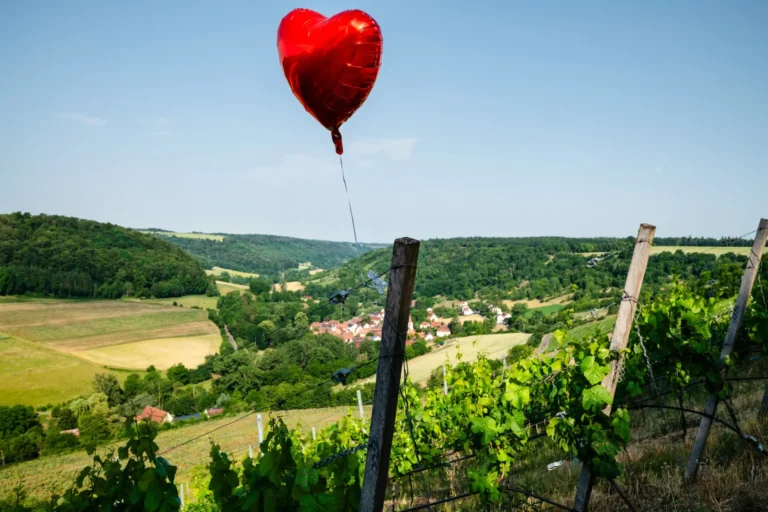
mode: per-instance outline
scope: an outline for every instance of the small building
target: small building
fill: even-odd
[[[445,327],[444,325],[437,328],[436,333],[437,337],[445,337],[450,335],[451,333],[450,329],[446,326]]]
[[[431,322],[436,322],[440,319],[439,318],[434,312],[428,316],[428,320]]]
[[[60,431],[60,434],[65,434],[74,435],[75,437],[79,437],[80,434],[79,429],[80,428],[75,428],[73,429],[72,429]]]
[[[204,413],[208,418],[222,414],[224,410],[223,408],[212,408],[204,411]]]
[[[431,327],[430,323],[426,321],[420,323],[420,329],[426,329]]]
[[[151,421],[157,423],[172,423],[174,418],[171,414],[165,411],[148,405],[144,408],[140,414],[134,417],[135,422],[146,421]]]
[[[427,333],[424,338],[427,341],[431,341],[435,338],[434,337],[431,333]]]

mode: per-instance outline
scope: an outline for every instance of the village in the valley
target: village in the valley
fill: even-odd
[[[315,322],[310,325],[311,330],[315,335],[324,334],[330,334],[338,337],[348,343],[353,343],[358,346],[369,337],[373,341],[381,341],[383,322],[386,314],[383,309],[377,313],[366,314],[354,317],[346,321],[331,320],[320,322]],[[440,344],[453,333],[449,326],[453,318],[440,318],[431,307],[426,309],[428,317],[418,325],[415,325],[413,319],[409,316],[407,345],[411,345],[421,339],[427,342],[435,342]],[[503,327],[511,314],[505,312],[499,307],[488,304],[489,311],[495,315],[496,324]],[[476,314],[465,300],[457,305],[457,315],[465,317],[475,316],[482,322],[484,318]]]

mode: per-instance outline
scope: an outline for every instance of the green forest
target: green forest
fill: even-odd
[[[635,239],[537,237],[533,238],[460,238],[427,240],[421,244],[414,296],[424,298],[440,296],[448,299],[473,300],[477,297],[497,303],[502,300],[545,299],[571,293],[578,311],[578,301],[611,297],[623,286]],[[733,254],[718,256],[710,253],[685,253],[679,251],[661,253],[651,257],[646,276],[646,290],[667,282],[673,274],[682,279],[719,280],[721,289],[728,288],[731,292],[737,287],[746,257]],[[326,272],[306,281],[306,292],[314,296],[332,293],[334,289],[355,287],[361,280],[361,275],[371,269],[380,274],[387,272],[392,250],[382,248],[351,261],[331,274],[333,279],[329,280]],[[711,239],[670,238],[656,241],[656,245],[683,242],[693,245],[703,245],[702,240],[712,245],[722,245],[722,241]],[[585,253],[603,253],[590,265],[593,256]],[[581,309],[594,306],[585,303]]]
[[[362,243],[358,246],[352,243],[301,239],[282,236],[252,234],[248,235],[221,234],[225,238],[221,241],[178,237],[158,231],[155,235],[183,249],[194,256],[205,268],[219,267],[269,276],[277,276],[280,272],[297,268],[299,264],[309,262],[316,268],[334,268],[359,255],[384,246],[384,244],[372,244]]]
[[[124,296],[147,297],[170,297],[205,293],[209,283],[200,264],[182,250],[158,238],[111,224],[60,216],[17,213],[0,215],[0,295],[42,294],[60,297],[101,298],[118,298]]]

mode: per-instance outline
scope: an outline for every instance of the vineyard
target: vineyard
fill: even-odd
[[[635,498],[649,492],[650,480],[637,477],[638,457],[653,442],[657,460],[649,460],[679,479],[679,488],[696,490],[698,472],[725,459],[708,458],[704,451],[708,437],[749,462],[749,470],[731,477],[765,489],[768,478],[766,431],[768,424],[768,368],[763,359],[768,352],[767,260],[762,255],[768,236],[768,220],[760,220],[737,297],[726,297],[732,305],[723,313],[716,279],[696,288],[675,278],[651,296],[642,293],[643,276],[653,244],[654,226],[641,225],[612,334],[597,329],[574,337],[565,329],[554,332],[554,350],[536,356],[495,360],[481,354],[475,362],[446,365],[443,384],[423,389],[409,380],[405,338],[417,267],[419,242],[409,239],[397,240],[388,274],[389,287],[380,355],[353,368],[338,369],[328,380],[343,385],[351,375],[377,369],[371,421],[348,416],[314,434],[288,428],[278,413],[291,398],[275,402],[259,450],[251,457],[236,461],[211,442],[209,465],[186,487],[175,482],[176,469],[169,461],[177,447],[198,441],[204,450],[205,433],[175,446],[157,446],[150,426],[141,424],[126,446],[107,456],[95,456],[93,465],[84,468],[72,488],[39,507],[58,510],[108,509],[117,510],[295,510],[299,511],[392,510],[645,510]],[[675,502],[676,510],[715,510],[705,502],[690,503]],[[760,510],[768,501],[766,494],[741,509]],[[21,489],[11,510],[27,510]],[[675,456],[664,458],[665,444],[673,445]],[[255,411],[233,421],[253,418]],[[655,502],[656,509],[673,504]]]

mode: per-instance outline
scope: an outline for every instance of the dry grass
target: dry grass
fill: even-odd
[[[744,255],[748,255],[750,251],[750,247],[718,247],[720,246],[710,247],[682,246],[653,246],[651,249],[651,255],[658,254],[664,252],[676,252],[678,249],[687,254],[696,253],[703,253],[712,254],[718,256],[729,253]]]
[[[259,274],[240,271],[214,266],[211,270],[205,270],[207,275],[214,275],[218,276],[225,272],[226,272],[232,276],[237,276],[247,278],[258,278]]]
[[[179,306],[189,308],[198,307],[202,309],[216,309],[218,297],[210,297],[203,295],[189,295],[180,297],[159,299],[146,299],[141,301],[141,302],[153,304],[161,304],[167,306],[172,306],[174,302]]]
[[[479,314],[473,314],[471,315],[463,315],[457,317],[460,323],[462,324],[473,321],[476,322],[483,322],[486,318]],[[447,320],[447,323],[451,323],[449,322],[453,319],[443,319],[443,321]]]
[[[89,464],[92,460],[83,450],[74,453],[42,458],[0,469],[0,497],[9,494],[15,486],[22,485],[33,498],[44,498],[50,495],[51,488],[72,483],[78,470]],[[254,453],[258,452],[256,421],[255,415],[245,416],[241,414],[237,417],[242,419],[211,434],[210,438],[221,446],[233,459],[241,460],[248,455],[248,445],[253,446]],[[337,407],[333,408],[300,410],[283,412],[279,414],[289,427],[301,427],[304,432],[308,434],[313,426],[319,431],[323,427],[340,419],[344,414],[351,413],[357,414],[357,407]],[[205,437],[163,455],[170,463],[178,467],[176,483],[189,482],[191,468],[209,463],[209,436]],[[162,432],[157,437],[156,441],[162,451],[231,422],[238,418],[229,417],[212,420],[181,428]],[[268,413],[263,413],[265,428],[269,422]],[[370,416],[370,406],[365,406],[365,413]],[[118,446],[125,443],[117,443],[113,446]]]
[[[299,291],[305,289],[301,282],[297,281],[293,281],[291,282],[286,282],[286,291],[290,292]],[[281,284],[274,284],[272,289],[275,291],[281,291]]]
[[[182,363],[189,368],[194,368],[205,361],[205,357],[217,352],[221,341],[221,335],[217,332],[213,334],[175,338],[152,339],[136,342],[110,346],[77,352],[74,355],[95,363],[115,368],[132,369],[144,369],[153,364],[158,370],[164,370],[178,363]]]
[[[516,304],[526,304],[527,307],[531,309],[563,304],[567,304],[572,298],[573,294],[567,294],[562,296],[556,297],[545,301],[541,301],[537,299],[525,300],[504,300],[503,302],[507,307],[512,308]]]
[[[68,354],[64,354],[44,346],[17,338],[0,335],[0,405],[11,405],[20,404],[37,406],[49,403],[59,403],[90,391],[93,378],[97,373],[110,373],[106,369]],[[125,374],[117,375],[124,378]]]
[[[489,358],[499,359],[506,355],[509,349],[516,345],[525,343],[530,335],[521,333],[501,333],[457,338],[450,340],[441,347],[435,347],[428,353],[413,359],[409,360],[409,377],[414,382],[425,383],[429,378],[433,370],[444,364],[455,364],[459,362],[470,362],[476,360],[479,353],[483,351]],[[375,382],[375,375],[361,381],[364,382]],[[461,359],[457,356],[460,351]]]
[[[250,290],[249,286],[235,284],[233,283],[229,283],[221,281],[215,281],[220,294],[225,295],[235,291],[241,292]]]
[[[190,233],[168,232],[145,231],[140,232],[162,236],[174,236],[180,238],[203,239],[219,241],[223,241],[225,237],[222,235],[218,235],[199,233]]]
[[[207,319],[207,313],[202,310],[172,307],[147,302],[129,301],[24,300],[0,302],[0,336],[9,336],[0,345],[0,403],[24,403],[34,405],[61,402],[89,392],[94,374],[108,370],[98,364],[132,368],[145,368],[153,363],[163,368],[180,361],[200,363],[209,350],[211,336],[218,336],[218,328]],[[192,340],[188,347],[183,347],[180,340],[165,342],[169,338]],[[171,356],[170,349],[174,346],[180,356]],[[201,339],[206,343],[204,354]],[[127,372],[119,372],[123,378]]]

